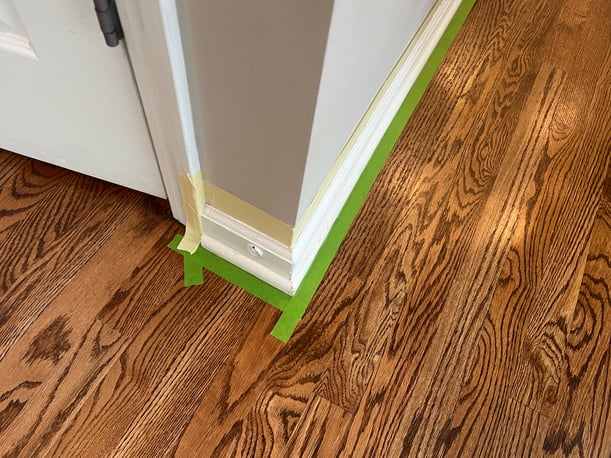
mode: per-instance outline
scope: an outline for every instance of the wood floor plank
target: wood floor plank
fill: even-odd
[[[547,229],[548,237],[542,235],[539,242],[550,247],[545,260],[541,280],[531,303],[529,321],[524,330],[524,355],[523,364],[517,368],[512,397],[545,413],[548,404],[553,404],[562,375],[567,337],[567,324],[572,316],[578,294],[580,274],[583,270],[582,261],[586,253],[591,228],[594,220],[611,151],[611,120],[607,117],[601,117],[600,109],[608,109],[611,99],[611,81],[603,75],[597,91],[594,95],[593,104],[586,118],[589,125],[599,126],[600,132],[586,132],[576,155],[573,147],[566,153],[573,158],[565,162],[563,171],[552,177],[562,184],[561,190],[549,196],[542,210],[545,214],[543,228]],[[607,63],[611,66],[611,52]]]
[[[579,292],[580,280],[590,232],[598,206],[602,185],[611,155],[611,120],[605,112],[611,105],[611,81],[608,76],[608,69],[611,64],[611,37],[607,32],[607,41],[600,40],[594,48],[599,50],[595,63],[590,63],[590,84],[581,74],[581,66],[587,63],[577,58],[574,69],[576,83],[566,97],[567,110],[573,119],[573,124],[581,133],[578,141],[569,142],[559,156],[550,160],[564,163],[555,165],[556,170],[547,187],[555,189],[540,205],[538,220],[538,243],[547,250],[540,282],[530,305],[530,314],[524,337],[525,359],[517,369],[511,396],[545,413],[555,402],[565,366],[564,355],[567,343],[567,323],[571,320]],[[589,16],[589,36],[605,36],[603,31],[611,30],[611,5],[603,1],[592,1],[584,14],[572,14],[581,20]],[[579,101],[585,102],[588,109],[580,112],[576,110]],[[574,49],[577,56],[584,49]]]
[[[446,454],[449,456],[468,456],[482,458],[494,457],[503,458],[508,456],[525,457],[534,457],[541,456],[541,452],[545,438],[544,432],[548,426],[549,419],[510,398],[506,398],[494,413],[487,428],[482,432],[482,436],[478,438],[474,437],[477,442],[469,444],[470,448],[461,450],[459,455]]]
[[[494,457],[503,458],[508,456],[523,457],[540,457],[545,441],[545,432],[549,426],[549,419],[535,411],[508,397],[494,399],[495,403],[487,415],[485,427],[472,432],[469,441],[448,441],[456,446],[443,452],[441,456],[454,457],[462,457],[485,458]]]
[[[352,415],[348,412],[316,394],[310,401],[287,446],[285,457],[332,457],[339,456],[340,451],[347,438]],[[328,434],[332,430],[334,434]]]
[[[266,311],[253,326],[250,336],[231,354],[222,370],[218,373],[193,417],[178,447],[178,456],[282,456],[297,424],[323,375],[332,362],[333,355],[330,350],[335,339],[344,339],[350,327],[343,327],[357,294],[363,282],[347,275],[339,269],[334,269],[325,280],[335,288],[321,288],[311,306],[312,311],[287,344],[283,345],[269,335],[278,312],[272,310]],[[327,305],[317,308],[316,303]]]
[[[534,408],[540,408],[546,399],[554,405],[562,378],[562,362],[566,339],[566,327],[561,323],[570,321],[585,264],[585,252],[599,199],[609,148],[608,123],[599,114],[609,107],[599,105],[601,100],[610,99],[596,88],[596,79],[605,79],[606,70],[605,57],[609,46],[602,40],[598,49],[600,53],[597,64],[590,63],[590,71],[585,78],[580,68],[585,63],[575,50],[562,49],[545,57],[567,70],[567,81],[553,122],[551,139],[532,186],[528,204],[523,210],[498,284],[468,372],[454,418],[447,429],[447,452],[452,456],[459,456],[476,446],[489,451],[495,447],[497,438],[489,436],[489,443],[482,440],[488,430],[499,418],[499,412],[509,396]],[[586,29],[579,33],[567,26],[576,18],[583,19],[573,8],[583,8],[584,3],[568,2],[559,20],[554,43],[567,41],[557,37],[570,36],[574,47],[581,47],[588,36],[597,35],[596,29]],[[544,317],[543,326],[535,326],[533,331],[533,317]],[[593,28],[596,20],[586,22]],[[592,46],[591,52],[596,56],[596,47]],[[512,428],[505,423],[501,428]],[[582,147],[585,140],[589,147]],[[589,12],[596,16],[594,8]],[[536,454],[544,454],[540,448]]]
[[[78,414],[72,420],[51,451],[52,456],[103,456],[114,453],[120,455],[136,453],[140,456],[149,456],[158,450],[173,448],[190,420],[214,375],[223,363],[245,329],[249,327],[261,305],[259,300],[212,274],[205,274],[205,288],[184,288],[182,276],[182,259],[175,253],[158,245],[149,252],[144,262],[118,290],[99,316],[109,327],[130,339],[130,343]],[[151,424],[157,425],[153,430]]]
[[[4,357],[12,344],[23,335],[44,309],[66,286],[91,259],[95,254],[108,240],[126,216],[140,201],[142,195],[132,195],[130,199],[124,199],[131,192],[101,182],[102,188],[100,193],[96,192],[87,193],[87,197],[77,198],[85,205],[75,203],[72,215],[59,211],[61,203],[54,204],[55,215],[37,213],[30,215],[36,223],[27,218],[17,225],[24,230],[29,223],[31,228],[20,238],[33,244],[32,237],[39,233],[41,238],[40,243],[19,249],[19,241],[9,237],[1,249],[1,256],[7,258],[4,280],[5,289],[0,297],[0,360]],[[49,224],[58,223],[53,227],[43,227],[37,218],[48,217]],[[100,206],[94,204],[93,198],[103,199]],[[40,204],[45,206],[46,202]]]
[[[439,406],[452,406],[456,403],[460,389],[460,378],[456,375],[464,373],[466,357],[472,347],[484,318],[491,291],[499,276],[499,266],[507,251],[508,242],[515,227],[518,212],[525,200],[525,184],[531,180],[542,150],[548,139],[548,128],[556,106],[563,77],[560,71],[544,66],[537,77],[508,149],[516,152],[505,157],[479,220],[468,219],[465,228],[458,227],[452,231],[454,250],[464,246],[466,250],[462,256],[454,259],[457,269],[450,278],[445,292],[440,284],[434,292],[416,288],[410,296],[423,310],[410,313],[407,308],[401,319],[373,380],[356,414],[350,433],[347,448],[359,456],[371,456],[384,452],[394,455],[407,454],[436,456],[443,444],[439,439],[444,434],[443,425],[451,412]],[[436,326],[428,322],[433,310],[442,310],[448,316]],[[413,278],[414,283],[431,281],[427,268]],[[440,261],[433,258],[429,261],[433,266]],[[419,353],[414,354],[418,346],[415,341],[421,342]],[[429,316],[420,317],[423,312]]]
[[[127,345],[127,338],[95,318],[106,303],[109,292],[117,288],[140,263],[141,259],[168,227],[177,225],[167,218],[167,212],[159,212],[155,200],[150,198],[151,205],[141,205],[131,211],[104,245],[71,282],[71,288],[67,288],[51,302],[23,336],[10,349],[0,364],[0,373],[6,374],[0,380],[0,418],[6,412],[13,411],[10,421],[0,422],[0,442],[3,450],[11,454],[31,456],[40,454],[46,449],[67,420],[92,393],[95,381],[100,379]]]
[[[255,316],[266,305],[235,287],[231,287],[232,293],[225,290],[223,297],[219,302],[216,316],[210,314],[210,318],[203,320],[163,378],[145,406],[131,424],[113,451],[113,456],[124,456],[132,454],[139,456],[152,456],[159,450],[175,450],[196,409],[205,395],[214,377],[223,365],[239,339],[252,324]],[[152,430],[152,424],[158,425]]]
[[[258,390],[252,387],[265,377],[265,372],[282,350],[283,346],[269,334],[279,316],[279,312],[271,308],[263,308],[250,329],[242,339],[215,377],[182,436],[175,451],[178,457],[203,456],[239,456],[241,452],[238,447],[243,419],[247,417],[249,412],[257,401]]]
[[[550,455],[561,456],[575,455],[591,457],[608,456],[611,452],[611,248],[611,178],[607,183],[608,194],[602,201],[594,227],[578,299],[567,324],[566,347],[563,354],[565,361],[563,373],[556,391],[553,406],[548,407],[549,424],[541,450]]]
[[[378,362],[385,348],[388,336],[394,328],[401,309],[406,302],[408,293],[404,275],[395,275],[394,267],[403,254],[398,244],[396,249],[386,253],[382,261],[375,264],[371,270],[370,275],[375,278],[387,278],[386,282],[370,282],[359,279],[362,287],[346,311],[329,352],[331,357],[329,366],[317,384],[316,392],[325,399],[345,410],[354,413],[375,370]],[[390,239],[390,244],[395,245],[396,239],[401,237],[401,233]],[[346,250],[351,251],[350,244],[345,244]]]
[[[19,411],[11,418],[11,422],[2,430],[3,442],[3,450],[10,456],[37,456],[56,436],[57,428],[61,427],[64,420],[64,416],[79,408],[87,391],[89,382],[98,378],[119,355],[126,345],[126,338],[97,320],[87,329],[81,340],[70,343],[72,330],[69,326],[69,317],[61,316],[41,331],[37,338],[46,342],[34,341],[35,346],[55,345],[54,353],[50,355],[41,355],[34,352],[26,353],[24,364],[37,362],[36,360],[47,359],[46,364],[40,364],[33,373],[29,371],[10,371],[19,378],[24,374],[34,377],[37,381],[27,380],[17,385],[12,377],[5,379],[1,389],[5,390],[4,383],[8,383],[12,388],[6,392],[5,409],[19,407]],[[55,370],[48,370],[49,380],[43,376],[44,366],[51,365],[57,360]],[[57,347],[65,349],[65,353],[59,353]]]

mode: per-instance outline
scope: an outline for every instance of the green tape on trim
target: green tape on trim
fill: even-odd
[[[272,331],[272,335],[283,342],[288,342],[317,290],[337,251],[366,198],[377,177],[416,106],[425,91],[476,0],[463,0],[438,43],[377,147],[320,249],[303,281],[293,297],[289,296],[243,270],[200,247],[192,256],[202,256],[197,258],[199,273],[202,266],[240,287],[283,312]],[[195,261],[185,262],[185,283],[195,277]],[[169,246],[184,256],[186,252],[179,251],[176,247],[181,236],[177,236]]]

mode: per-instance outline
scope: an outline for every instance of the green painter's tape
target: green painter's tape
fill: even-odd
[[[183,250],[177,249],[178,245],[182,239],[182,235],[176,235],[168,246],[169,248],[185,257],[185,285],[187,287],[187,278],[202,278],[201,282],[193,284],[202,284],[203,280],[203,267],[225,279],[233,283],[271,305],[283,311],[285,310],[285,304],[291,302],[293,298],[271,286],[249,273],[244,271],[200,246],[193,255]],[[189,263],[186,259],[190,259]]]
[[[201,254],[196,252],[192,255],[184,255],[184,280],[185,286],[192,286],[199,285],[203,284],[203,260]]]
[[[198,260],[187,263],[185,257],[185,282],[201,278],[194,274],[196,269],[201,276],[202,266],[240,287],[283,312],[272,331],[272,335],[283,342],[288,341],[305,312],[341,244],[367,196],[374,182],[411,115],[476,0],[463,0],[443,35],[411,89],[379,144],[319,251],[307,274],[293,297],[287,295],[237,267],[200,247],[193,256]],[[168,246],[184,256],[185,252],[176,249],[181,236],[177,236]]]
[[[202,250],[196,250],[192,255],[187,251],[178,249],[178,246],[183,236],[176,236],[168,246],[170,248],[183,256],[184,270],[184,284],[186,287],[199,285],[203,284],[203,270],[205,262]]]

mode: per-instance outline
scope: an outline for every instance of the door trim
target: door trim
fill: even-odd
[[[195,174],[200,171],[199,158],[195,136],[184,57],[175,0],[118,0],[117,5],[123,26],[126,44],[151,135],[166,191],[174,217],[184,224],[186,222],[179,182],[181,176]]]

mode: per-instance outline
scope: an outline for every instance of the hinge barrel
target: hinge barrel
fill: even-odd
[[[100,28],[104,36],[106,44],[111,47],[115,47],[124,36],[115,1],[113,0],[94,0],[94,5]]]

